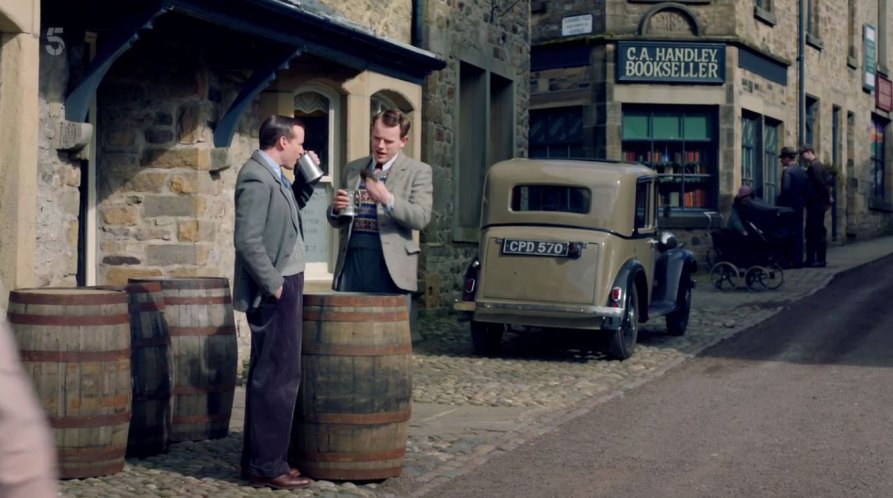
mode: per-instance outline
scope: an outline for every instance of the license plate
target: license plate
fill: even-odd
[[[502,254],[507,255],[549,256],[558,257],[568,257],[568,242],[543,241],[508,239],[504,239],[501,251]]]

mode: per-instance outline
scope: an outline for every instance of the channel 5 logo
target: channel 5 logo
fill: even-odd
[[[65,49],[65,42],[61,35],[63,34],[63,27],[49,27],[47,30],[47,35],[46,37],[47,41],[45,48],[49,55],[56,56],[61,55]]]

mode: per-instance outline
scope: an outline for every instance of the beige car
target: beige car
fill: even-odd
[[[471,320],[471,338],[476,352],[490,356],[498,351],[505,329],[564,328],[599,331],[609,334],[610,355],[618,359],[630,358],[636,345],[639,323],[664,315],[669,335],[684,335],[688,324],[696,262],[691,252],[678,246],[675,237],[658,229],[658,174],[639,164],[595,161],[513,159],[495,164],[488,171],[483,193],[479,255],[467,269],[462,301],[455,304],[461,319]]]

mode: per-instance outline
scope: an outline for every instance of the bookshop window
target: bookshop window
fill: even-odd
[[[751,186],[754,190],[756,197],[760,198],[771,204],[778,195],[779,165],[778,155],[779,151],[778,139],[781,123],[761,115],[744,111],[742,117],[742,141],[741,146],[742,162],[742,184]]]
[[[565,108],[539,109],[530,111],[529,152],[529,158],[558,158],[584,157],[583,142],[583,107],[567,107]]]
[[[887,201],[885,193],[885,150],[886,144],[885,135],[887,126],[887,122],[877,117],[872,117],[871,144],[871,159],[870,172],[871,176],[870,180],[871,196],[873,200]]]
[[[659,207],[665,216],[672,210],[695,210],[716,209],[717,167],[716,113],[715,108],[701,107],[661,106],[659,111],[650,106],[624,106],[622,124],[623,156],[625,160],[640,162],[656,170],[659,174]]]

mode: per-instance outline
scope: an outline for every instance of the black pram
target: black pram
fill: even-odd
[[[722,229],[711,232],[711,238],[713,242],[712,255],[714,262],[711,272],[711,277],[714,284],[719,290],[727,290],[738,287],[739,280],[742,276],[747,286],[753,290],[774,289],[781,285],[783,278],[782,267],[789,264],[788,257],[793,240],[794,212],[789,208],[769,205],[757,199],[753,199],[738,207],[738,214],[748,234],[746,236],[731,228]]]

